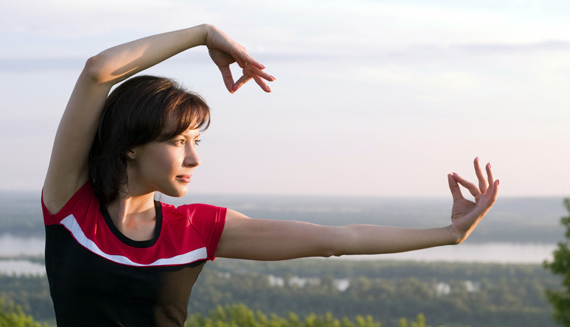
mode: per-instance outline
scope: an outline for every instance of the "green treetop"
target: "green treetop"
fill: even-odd
[[[558,247],[553,254],[554,258],[552,262],[544,262],[544,267],[548,268],[555,274],[561,275],[563,277],[561,289],[556,291],[551,290],[547,290],[546,295],[548,300],[554,307],[554,317],[557,322],[566,327],[570,327],[570,242],[570,215],[561,218],[561,223],[566,229],[565,235],[566,241],[558,243]],[[564,199],[564,205],[570,214],[570,198]]]
[[[39,323],[35,322],[33,318],[23,313],[21,307],[16,305],[12,302],[7,302],[2,298],[0,298],[0,327],[42,327]]]

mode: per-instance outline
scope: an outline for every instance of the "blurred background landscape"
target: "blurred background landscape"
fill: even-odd
[[[267,95],[250,82],[232,96],[226,91],[217,68],[210,61],[205,48],[192,49],[150,69],[144,73],[170,77],[203,96],[212,108],[212,125],[203,135],[199,152],[203,164],[195,171],[188,195],[181,199],[161,198],[175,204],[200,202],[229,207],[255,218],[302,220],[327,225],[360,223],[412,227],[434,227],[448,224],[451,202],[445,174],[453,171],[473,181],[472,159],[479,155],[483,163],[490,161],[501,184],[499,201],[466,243],[456,247],[444,247],[393,255],[299,260],[272,263],[223,260],[208,263],[194,289],[188,313],[206,315],[218,305],[245,304],[234,311],[242,315],[259,312],[287,317],[290,311],[326,325],[326,311],[338,318],[369,315],[384,327],[401,326],[399,318],[415,321],[421,312],[431,326],[555,326],[543,292],[560,286],[560,279],[540,266],[564,237],[559,218],[566,214],[561,200],[570,195],[570,110],[570,60],[570,2],[529,0],[466,1],[420,0],[328,0],[272,2],[253,0],[246,3],[222,1],[200,3],[174,0],[22,0],[0,3],[0,239],[0,298],[20,304],[25,314],[54,325],[53,311],[43,265],[43,230],[39,198],[57,125],[75,82],[87,58],[107,48],[142,37],[205,23],[216,25],[241,44],[277,78]],[[202,326],[202,319],[191,315],[189,325]]]
[[[291,311],[303,319],[314,313],[321,316],[330,311],[337,318],[369,315],[385,326],[397,326],[401,318],[412,320],[420,313],[424,314],[429,324],[451,326],[555,326],[551,316],[552,309],[545,299],[545,289],[559,289],[560,278],[542,268],[541,262],[551,259],[556,242],[563,240],[563,230],[558,221],[565,214],[561,198],[502,198],[464,244],[396,254],[369,256],[348,256],[326,259],[319,258],[277,262],[260,262],[219,259],[207,265],[194,288],[188,313],[206,316],[218,305],[244,304],[251,310],[287,317]],[[225,206],[256,218],[301,220],[325,225],[364,224],[378,224],[407,227],[434,227],[448,224],[451,201],[447,199],[318,196],[228,195],[193,195],[194,202]],[[38,320],[53,323],[54,316],[43,265],[44,234],[38,194],[27,192],[1,192],[0,200],[0,296],[18,303]],[[187,199],[179,199],[162,196],[162,201],[174,204],[186,203]]]

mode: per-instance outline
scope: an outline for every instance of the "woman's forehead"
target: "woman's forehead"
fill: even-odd
[[[190,128],[182,133],[180,134],[182,135],[190,137],[195,137],[200,135],[200,131],[199,130],[192,127],[190,127]]]
[[[163,130],[161,134],[170,134],[170,135],[174,133],[182,127],[187,127],[185,126],[180,126],[180,121],[178,121],[177,117],[174,117],[174,115],[170,115]],[[197,123],[194,119],[189,125],[186,130],[180,133],[181,134],[194,133],[191,131],[195,131],[199,133],[197,128],[196,127]]]

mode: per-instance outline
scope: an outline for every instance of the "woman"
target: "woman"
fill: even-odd
[[[410,229],[363,225],[329,227],[300,222],[252,219],[232,210],[206,205],[173,206],[154,201],[154,191],[177,197],[185,195],[194,169],[201,163],[196,151],[200,131],[209,125],[209,108],[200,97],[183,90],[170,80],[151,76],[135,77],[123,83],[108,95],[114,85],[184,50],[201,45],[207,46],[212,59],[219,68],[228,91],[232,94],[251,78],[266,92],[271,92],[266,82],[276,80],[264,71],[265,67],[249,56],[245,49],[212,25],[202,25],[191,28],[148,37],[108,49],[88,60],[77,82],[58,128],[42,196],[42,204],[46,229],[46,265],[58,326],[182,326],[186,317],[186,308],[191,289],[205,261],[220,257],[259,260],[281,260],[314,256],[328,257],[335,255],[392,253],[463,242],[497,199],[499,180],[494,180],[490,165],[486,166],[486,179],[476,158],[474,164],[479,186],[465,180],[456,174],[448,174],[448,180],[453,198],[452,221],[448,227],[429,229]],[[243,76],[234,82],[229,67],[235,61],[243,70]],[[462,198],[459,184],[467,188],[475,198],[475,203]]]

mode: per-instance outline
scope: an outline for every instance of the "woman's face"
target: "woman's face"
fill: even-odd
[[[184,196],[187,192],[187,188],[194,170],[200,163],[200,159],[196,151],[196,147],[200,136],[199,131],[195,129],[191,129],[167,141],[155,141],[135,148],[129,153],[135,164],[129,165],[128,172],[129,193],[134,196],[157,191],[169,196],[178,197]]]

